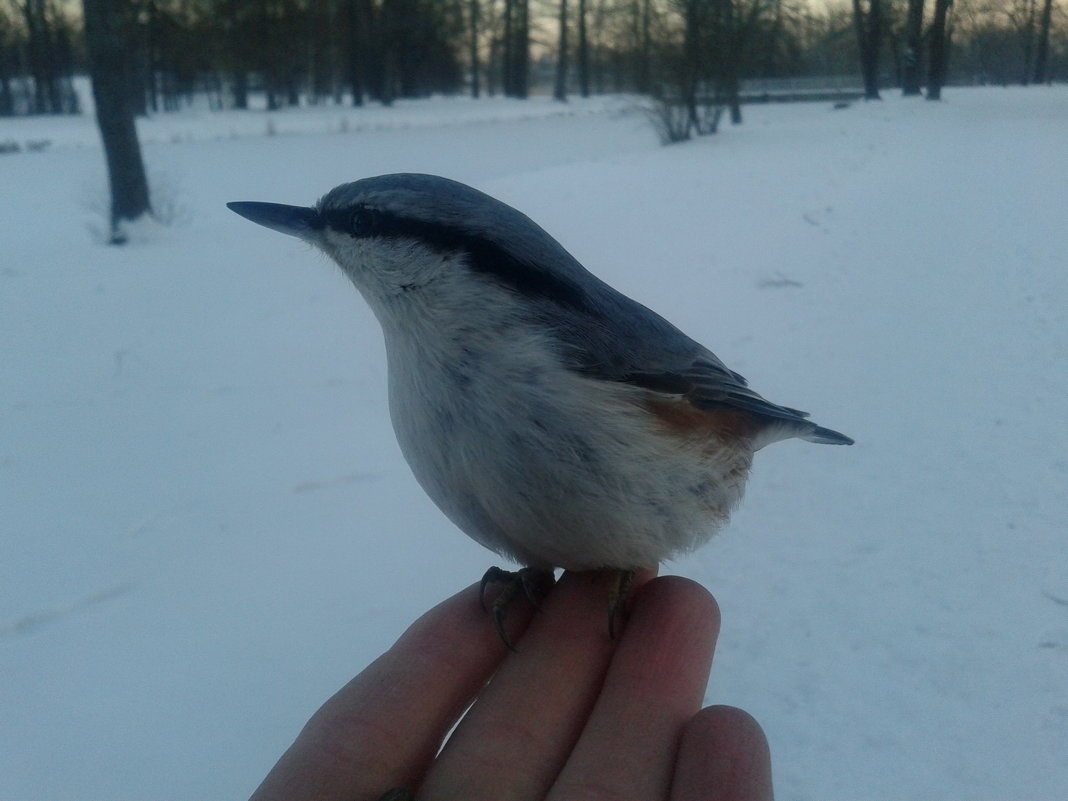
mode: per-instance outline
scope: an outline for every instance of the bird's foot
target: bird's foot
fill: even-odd
[[[480,605],[486,610],[485,595],[486,587],[490,584],[501,584],[502,588],[488,609],[492,614],[496,630],[501,640],[510,651],[517,651],[505,632],[504,623],[507,607],[521,590],[524,596],[535,608],[539,608],[539,599],[546,594],[553,581],[553,572],[549,570],[526,567],[516,571],[510,571],[494,566],[488,569],[481,580],[480,591]]]
[[[415,801],[415,796],[408,788],[398,787],[390,790],[380,797],[379,801]]]

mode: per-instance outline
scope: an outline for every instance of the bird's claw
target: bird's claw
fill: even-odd
[[[501,584],[502,588],[490,605],[488,610],[492,613],[495,628],[501,640],[510,651],[517,652],[510,640],[504,627],[507,607],[522,589],[523,596],[538,610],[539,600],[546,592],[553,579],[552,571],[535,568],[526,567],[516,571],[508,571],[492,565],[486,572],[481,579],[479,597],[482,608],[487,609],[485,596],[486,588],[489,584]]]

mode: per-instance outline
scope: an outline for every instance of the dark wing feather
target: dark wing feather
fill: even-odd
[[[796,436],[808,441],[825,444],[853,444],[852,439],[838,432],[818,426],[806,419],[809,413],[770,402],[748,387],[745,378],[729,369],[716,359],[699,358],[688,367],[678,371],[658,372],[632,372],[619,377],[621,381],[654,391],[683,397],[696,408],[707,410],[743,410],[763,418],[784,433],[772,439],[777,439],[786,436]],[[780,429],[775,422],[783,424]]]
[[[849,437],[813,424],[804,411],[770,402],[748,386],[745,377],[727,368],[720,359],[655,313],[612,290],[601,298],[602,306],[615,306],[614,313],[598,317],[586,317],[580,326],[575,325],[574,312],[560,315],[554,324],[570,366],[582,373],[685,399],[695,407],[704,410],[743,410],[768,421],[767,433],[776,439],[794,436],[814,442],[830,444],[853,444]]]
[[[653,373],[634,372],[621,377],[624,382],[652,390],[685,397],[695,407],[708,410],[721,409],[740,409],[767,417],[793,421],[803,421],[809,414],[805,412],[770,402],[748,387],[745,378],[720,364],[706,359],[698,359],[688,367],[677,371]]]

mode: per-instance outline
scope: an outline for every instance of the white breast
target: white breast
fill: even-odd
[[[561,366],[549,342],[494,295],[496,303],[476,327],[435,322],[433,311],[424,309],[416,319],[399,317],[385,328],[390,375],[390,407],[394,427],[404,455],[424,490],[456,525],[484,546],[528,566],[577,569],[648,567],[706,540],[741,496],[750,453],[714,454],[704,441],[685,442],[659,425],[643,404],[645,390],[580,375]],[[445,321],[458,319],[452,312],[441,316]]]

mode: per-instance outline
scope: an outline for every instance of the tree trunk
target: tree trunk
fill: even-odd
[[[1026,0],[1026,6],[1024,24],[1022,32],[1023,46],[1023,64],[1020,76],[1020,84],[1026,87],[1030,83],[1033,72],[1033,55],[1035,42],[1036,0]]]
[[[135,220],[150,212],[149,192],[132,110],[130,105],[127,54],[121,34],[121,0],[83,0],[84,23],[97,120],[106,154],[111,194],[111,244],[123,244],[126,240],[121,223]]]
[[[648,93],[652,90],[651,69],[651,0],[642,0],[640,45],[639,52],[637,89],[641,93]],[[580,0],[581,8],[585,8],[585,0]]]
[[[700,0],[687,0],[685,7],[683,42],[683,62],[680,66],[680,99],[686,110],[688,125],[686,138],[689,138],[689,129],[695,129],[700,133],[702,129],[697,96],[698,84],[702,76],[702,52],[701,41],[706,32],[702,24],[704,8]]]
[[[381,65],[385,49],[379,29],[381,19],[372,0],[349,0],[348,19],[348,82],[354,106],[362,106],[367,95],[377,99],[382,94],[382,77],[383,73]]]
[[[0,117],[7,116],[12,116],[14,113],[14,100],[13,93],[11,89],[11,77],[9,73],[7,63],[1,52],[0,54]]]
[[[521,99],[527,99],[529,91],[529,48],[530,36],[529,13],[529,0],[515,0],[515,41],[513,45],[514,89],[514,96]]]
[[[882,42],[882,13],[881,0],[869,0],[868,10],[866,15],[862,8],[861,0],[853,0],[854,21],[858,42],[859,53],[866,100],[879,100],[879,59]]]
[[[559,0],[559,31],[558,56],[554,90],[554,99],[562,102],[567,100],[568,47],[567,0]]]
[[[480,0],[470,0],[470,6],[469,55],[471,75],[471,96],[479,99],[481,92],[481,78],[480,74],[481,68],[479,54]]]
[[[902,95],[907,96],[921,95],[922,72],[922,47],[924,0],[909,0],[905,29],[905,45],[902,57],[903,66],[902,75]]]
[[[48,21],[44,0],[25,0],[22,7],[27,36],[26,48],[29,71],[33,78],[34,94],[32,113],[37,114],[59,113],[61,109],[57,83],[57,71],[53,49],[53,34]]]
[[[941,100],[941,89],[945,79],[947,68],[949,37],[947,30],[947,21],[949,8],[953,0],[935,0],[935,6],[934,17],[929,34],[930,40],[929,76],[927,91],[927,100]]]
[[[229,85],[233,109],[248,109],[249,83],[249,64],[243,44],[247,41],[247,16],[239,13],[236,0],[228,0],[218,6],[224,33],[223,39],[228,58],[225,63],[225,69],[229,74]]]
[[[135,102],[139,95],[143,99],[141,108],[135,107],[135,116],[147,116],[148,112],[157,113],[160,108],[160,84],[159,79],[163,74],[158,53],[157,36],[159,24],[156,3],[149,0],[139,16],[144,16],[143,21],[138,19],[137,30],[141,53],[140,73],[131,88]],[[169,100],[167,96],[169,86],[164,88],[163,110],[176,110],[169,106]]]
[[[754,25],[759,6],[754,3],[749,16],[743,24],[739,24],[737,8],[732,0],[722,0],[722,15],[720,25],[725,43],[720,63],[720,89],[721,99],[729,106],[731,124],[737,125],[743,122],[740,97],[740,69],[748,33]]]
[[[1048,77],[1048,66],[1049,38],[1050,33],[1052,6],[1052,0],[1045,0],[1040,21],[1033,79],[1035,84],[1047,83]]]
[[[503,49],[501,70],[502,82],[502,91],[505,96],[512,96],[514,92],[514,68],[513,64],[514,58],[513,54],[515,37],[514,28],[514,10],[515,0],[504,0],[503,31]]]
[[[579,0],[578,11],[578,64],[579,92],[582,97],[589,97],[590,93],[589,58],[589,52],[587,22],[587,0]]]
[[[55,37],[56,80],[61,104],[57,111],[67,114],[76,114],[81,113],[77,94],[73,86],[74,58],[70,32],[64,23],[57,25]]]
[[[334,5],[329,3],[314,3],[309,6],[308,12],[310,16],[308,23],[314,33],[308,38],[312,49],[309,58],[311,73],[309,103],[317,105],[333,95],[335,73],[334,51],[331,45],[331,34],[338,22]]]
[[[504,51],[502,71],[504,93],[508,96],[524,99],[528,96],[529,84],[529,16],[528,0],[505,0],[504,33]]]
[[[231,76],[232,84],[231,88],[234,108],[243,110],[248,108],[248,102],[249,86],[248,73],[241,68]]]

